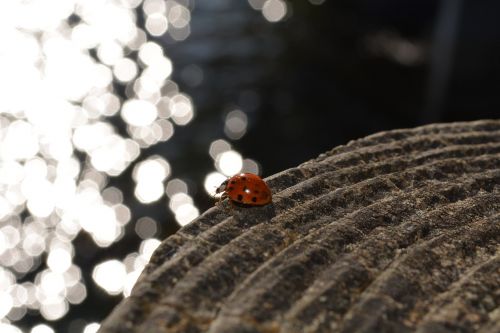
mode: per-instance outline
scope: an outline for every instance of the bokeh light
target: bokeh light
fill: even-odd
[[[223,174],[227,176],[231,176],[240,172],[243,166],[243,160],[241,154],[233,150],[229,150],[221,153],[216,157],[216,168]]]
[[[262,14],[266,20],[273,23],[278,22],[284,19],[289,12],[289,6],[286,0],[248,0],[251,7],[256,10],[261,10]],[[317,5],[321,4],[325,0],[310,0],[310,2]]]
[[[277,22],[283,19],[285,16],[287,12],[287,3],[283,0],[267,0],[264,4],[262,8],[262,12],[264,17],[270,22]]]
[[[23,333],[19,328],[13,325],[6,323],[4,323],[0,322],[0,331],[6,333]]]
[[[54,333],[54,330],[49,326],[44,324],[40,324],[35,326],[31,329],[31,333]]]
[[[164,15],[160,13],[155,13],[148,16],[146,20],[146,28],[151,35],[156,36],[160,36],[164,34],[167,30],[168,28],[168,21],[165,15]]]
[[[175,214],[175,218],[178,223],[182,226],[186,225],[194,219],[199,216],[199,212],[198,208],[194,206],[193,200],[191,196],[186,193],[182,192],[177,192],[171,195],[169,205],[170,210]]]
[[[137,235],[143,239],[146,239],[154,237],[158,230],[158,228],[157,224],[155,220],[149,217],[142,217],[136,222],[135,229]]]
[[[98,1],[66,0],[47,3],[40,1],[0,3],[0,43],[6,46],[0,54],[0,90],[3,96],[0,102],[0,270],[0,318],[16,322],[23,319],[28,308],[37,312],[48,321],[56,321],[65,316],[71,305],[81,304],[87,296],[88,282],[83,280],[81,268],[72,261],[79,253],[72,243],[79,234],[86,233],[98,248],[106,248],[123,237],[125,225],[132,219],[130,209],[124,204],[122,192],[108,184],[109,178],[119,176],[134,162],[135,194],[141,203],[149,203],[159,200],[166,191],[164,183],[171,173],[170,166],[165,158],[156,155],[140,161],[141,149],[171,139],[176,125],[187,125],[194,118],[194,109],[190,97],[180,92],[169,78],[174,66],[160,45],[147,39],[170,33],[173,40],[183,40],[189,35],[190,9],[182,2],[152,0]],[[127,294],[159,241],[153,238],[159,229],[155,220],[142,218],[137,221],[136,234],[142,241],[135,265],[129,270],[119,258],[106,260],[91,268],[93,281],[110,295]],[[191,199],[175,205],[177,223],[186,223],[199,214]],[[108,119],[119,113],[127,126],[128,138]],[[50,325],[41,323],[30,328],[31,333],[55,332]],[[130,86],[132,94],[123,100],[115,89],[115,85]],[[20,332],[14,323],[2,322],[0,332]],[[142,5],[145,16],[145,32],[137,24],[138,8]],[[82,330],[87,333],[96,332],[99,323],[90,323]],[[169,186],[179,194],[182,189],[173,182]],[[32,280],[25,280],[24,275],[33,271]]]
[[[209,153],[212,158],[212,159],[216,159],[220,154],[225,152],[231,150],[231,144],[226,141],[222,139],[220,139],[213,141],[210,145],[209,149]]]
[[[183,180],[175,178],[169,181],[166,186],[166,193],[169,198],[172,198],[173,195],[177,193],[188,193],[188,188],[187,184]]]
[[[122,58],[117,61],[114,65],[113,70],[114,75],[119,81],[124,83],[129,82],[134,79],[137,75],[138,71],[138,67],[136,63],[132,60],[128,58]]]
[[[257,10],[261,10],[266,2],[268,0],[248,0],[249,3],[252,8]]]
[[[95,294],[94,289],[106,296],[127,297],[160,240],[156,238],[166,229],[162,223],[173,225],[172,230],[187,224],[201,214],[194,200],[199,190],[191,181],[180,177],[169,152],[158,149],[151,153],[146,149],[170,140],[198,117],[194,101],[172,79],[175,65],[169,57],[169,45],[190,37],[192,2],[171,0],[133,0],[111,1],[61,0],[48,2],[36,1],[0,1],[0,42],[3,47],[0,57],[0,190],[0,332],[20,332],[20,326],[32,333],[47,333],[57,331],[58,324],[71,310]],[[242,107],[234,106],[220,123],[222,138],[213,138],[205,143],[206,159],[213,161],[213,169],[206,170],[204,188],[210,195],[225,178],[241,171],[259,173],[258,163],[243,156],[229,142],[245,137],[249,124],[249,114]],[[281,21],[289,8],[283,0],[260,1],[258,8],[269,21]],[[202,86],[206,74],[199,64],[191,63],[179,69],[179,77],[190,87]],[[101,256],[106,250],[127,237],[134,238],[139,247],[125,255]],[[149,217],[132,211],[133,205],[162,207],[169,220],[161,220],[153,214]],[[76,318],[76,333],[97,331],[99,324],[94,318]],[[117,185],[116,177],[130,177],[131,191]],[[96,259],[89,267],[79,267],[95,254]],[[124,234],[131,229],[133,235]]]
[[[155,156],[136,165],[134,170],[133,177],[136,183],[135,192],[136,197],[143,203],[150,203],[159,200],[164,192],[164,187],[163,182],[169,175],[170,171],[170,167],[167,161],[159,156]]]
[[[91,323],[87,325],[86,325],[83,331],[83,333],[96,333],[100,327],[101,326],[97,323]]]
[[[170,103],[171,115],[173,121],[178,125],[187,125],[193,118],[194,112],[191,100],[185,95],[181,94],[177,94],[170,99]]]
[[[105,290],[108,294],[112,295],[116,295],[120,294],[123,290],[127,273],[124,265],[120,260],[112,259],[99,264],[93,269],[92,277],[96,283],[98,285]]]
[[[146,126],[152,123],[156,119],[157,115],[157,110],[154,104],[144,100],[132,99],[124,103],[122,110],[122,115],[125,121],[129,124],[135,126]]]
[[[204,186],[206,192],[213,196],[216,194],[216,190],[227,178],[226,176],[218,172],[212,172],[205,177]]]
[[[229,112],[226,117],[224,131],[227,137],[233,140],[239,139],[245,135],[247,129],[248,121],[246,114],[240,110],[234,110]]]

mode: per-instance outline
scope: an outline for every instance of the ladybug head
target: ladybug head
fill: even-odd
[[[227,183],[228,185],[228,180],[226,180],[216,189],[215,193],[218,194],[224,192],[226,189]]]

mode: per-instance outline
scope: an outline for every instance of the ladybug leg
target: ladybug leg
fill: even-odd
[[[229,200],[229,208],[225,208],[231,213],[229,214],[234,215],[236,205],[235,207],[235,205],[233,201],[231,200]]]
[[[220,201],[221,201],[220,197],[216,197],[217,193],[216,193],[212,195],[212,197],[214,201],[216,206],[219,206]]]
[[[214,198],[216,201],[215,200],[215,205],[220,208],[222,204],[223,196],[222,194],[220,197],[216,198],[215,199],[215,195]]]
[[[223,200],[227,198],[227,197],[226,193],[224,193],[217,199],[216,204],[216,206],[220,208],[222,208],[227,211],[228,209],[225,205],[224,207]]]
[[[233,215],[234,214],[234,210],[235,206],[233,201],[230,198],[228,201],[228,205],[224,205],[223,204],[222,201],[221,202],[221,206],[222,204],[223,206],[225,211]],[[229,197],[224,193],[221,199],[222,200],[227,198]]]
[[[229,199],[228,201],[228,205],[224,205],[223,200],[229,197],[226,195],[228,194],[224,193],[218,198],[216,198],[216,203],[215,203],[218,208],[222,208],[223,209],[227,212],[231,214],[234,214],[235,205],[233,201]]]

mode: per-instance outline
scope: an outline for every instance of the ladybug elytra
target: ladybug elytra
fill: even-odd
[[[223,182],[216,190],[216,194],[222,193],[220,200],[227,198],[229,198],[232,203],[240,204],[244,206],[262,206],[272,202],[272,195],[270,190],[266,183],[257,175],[250,173],[241,173],[230,178]]]

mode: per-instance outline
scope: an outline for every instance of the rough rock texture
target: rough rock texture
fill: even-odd
[[[500,332],[500,121],[478,121],[467,123],[443,124],[379,133],[336,148],[315,159],[266,179],[273,192],[273,204],[259,208],[238,208],[233,215],[215,206],[162,243],[136,285],[131,296],[120,304],[101,326],[100,333],[149,332],[269,333],[288,332]]]

